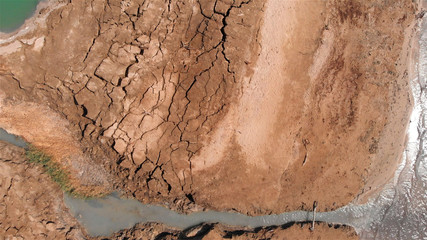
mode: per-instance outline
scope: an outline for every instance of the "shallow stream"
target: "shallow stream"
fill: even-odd
[[[21,138],[14,135],[10,134],[6,131],[4,129],[0,128],[0,141],[3,141],[8,142],[19,147],[25,148],[27,147],[27,143]]]

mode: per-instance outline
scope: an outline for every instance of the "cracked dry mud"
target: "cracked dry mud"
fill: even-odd
[[[0,44],[0,127],[25,139],[48,154],[70,172],[74,186],[80,192],[96,194],[121,188],[125,195],[147,203],[158,203],[183,212],[211,209],[256,215],[310,208],[315,200],[319,211],[335,209],[352,201],[364,202],[392,176],[402,153],[411,100],[408,84],[408,63],[417,5],[410,0],[382,1],[307,1],[253,0],[141,1],[95,0],[91,1],[57,1],[62,5],[48,14],[45,24],[40,24],[31,32]]]
[[[75,219],[68,211],[63,202],[61,189],[44,173],[41,167],[29,163],[25,158],[25,151],[18,147],[0,141],[0,239],[91,239],[95,240],[100,239],[199,239],[211,240],[227,238],[232,239],[264,238],[279,239],[293,239],[299,235],[307,238],[318,239],[319,235],[323,239],[327,239],[332,236],[344,239],[358,239],[354,231],[347,227],[336,229],[323,224],[316,226],[316,232],[309,231],[307,224],[302,227],[295,225],[285,229],[280,227],[260,228],[255,230],[235,228],[216,224],[206,224],[182,231],[170,228],[160,224],[139,224],[133,228],[121,231],[107,238],[103,237],[94,238],[88,235]]]

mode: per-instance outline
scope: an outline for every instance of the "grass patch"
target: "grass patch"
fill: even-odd
[[[69,179],[69,174],[61,168],[59,164],[51,160],[51,157],[43,153],[43,152],[32,146],[30,146],[26,151],[26,156],[29,162],[37,164],[42,166],[45,171],[52,179],[55,182],[59,185],[62,190],[72,195],[79,195],[74,192],[75,189],[71,185]]]
[[[76,198],[85,199],[90,199],[104,196],[109,193],[102,193],[94,194],[90,192],[85,192],[76,190],[76,188],[71,185],[69,172],[61,168],[60,164],[51,160],[51,157],[35,147],[30,145],[26,150],[26,157],[29,162],[42,166],[44,170],[51,178],[54,182],[58,184],[63,191],[72,196]]]

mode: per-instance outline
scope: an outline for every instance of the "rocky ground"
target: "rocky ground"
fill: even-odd
[[[96,0],[92,1],[56,1],[58,5],[39,10],[41,15],[52,12],[30,32],[0,41],[0,127],[23,138],[49,155],[71,173],[71,179],[76,189],[85,194],[105,193],[118,187],[129,196],[144,202],[159,203],[183,212],[212,209],[256,215],[311,208],[314,201],[318,201],[320,211],[335,209],[352,201],[363,202],[385,183],[393,174],[403,149],[411,101],[408,84],[409,62],[418,6],[411,0],[375,1],[309,1],[251,0],[143,1]]]
[[[351,228],[343,226],[329,226],[325,224],[319,224],[315,225],[315,231],[310,230],[310,224],[303,225],[299,224],[288,226],[279,227],[263,228],[253,230],[245,229],[234,229],[230,227],[214,224],[207,224],[183,231],[169,229],[165,229],[162,225],[151,224],[149,225],[138,225],[131,229],[125,230],[117,233],[110,238],[115,239],[165,239],[206,240],[233,239],[237,240],[252,239],[269,239],[273,240],[302,239],[318,239],[356,240],[360,238],[357,235]],[[101,240],[106,238],[97,238]]]

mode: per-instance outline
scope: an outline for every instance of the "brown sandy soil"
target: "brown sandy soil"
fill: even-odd
[[[244,230],[218,225],[206,224],[183,231],[169,228],[161,224],[139,224],[130,229],[123,230],[107,238],[103,237],[95,238],[89,237],[68,211],[63,202],[62,193],[58,186],[50,180],[49,176],[38,166],[26,162],[24,149],[0,141],[0,239],[99,239],[222,239],[226,237],[234,239],[261,239],[268,236],[272,239],[307,239],[311,236],[330,236],[323,232],[333,233],[340,239],[355,239],[354,232],[347,228],[333,229],[324,224],[316,225],[316,231],[311,234],[307,227],[302,228],[294,226],[285,230],[271,229]],[[299,235],[304,238],[294,238]],[[344,236],[352,236],[347,238]]]
[[[87,195],[96,195],[106,193],[111,190],[111,184],[107,178],[107,173],[102,165],[102,161],[95,162],[82,151],[82,146],[78,141],[79,137],[71,134],[68,128],[68,122],[57,113],[46,107],[35,104],[22,103],[18,104],[4,105],[0,104],[0,127],[7,129],[11,133],[24,133],[25,140],[33,144],[33,146],[42,151],[51,157],[53,161],[60,162],[63,166],[64,170],[75,174],[70,174],[71,177],[70,182],[74,187],[76,192]]]
[[[0,239],[84,239],[85,236],[76,220],[68,211],[63,202],[62,196],[62,192],[57,185],[50,180],[49,176],[43,173],[41,168],[28,163],[25,158],[25,150],[0,141]]]
[[[344,226],[329,226],[326,224],[316,224],[314,232],[310,230],[310,224],[295,224],[291,226],[283,227],[261,228],[254,230],[248,230],[236,229],[218,224],[206,224],[182,231],[168,229],[158,224],[138,224],[134,228],[121,231],[108,238],[99,237],[95,239],[143,239],[172,240],[176,239],[193,240],[215,240],[226,239],[243,240],[250,239],[293,240],[323,239],[328,240],[332,239],[339,240],[356,240],[360,238],[357,235],[351,228]]]
[[[182,211],[193,211],[205,208],[255,214],[275,213],[303,208],[310,209],[314,201],[318,201],[320,211],[337,208],[355,199],[364,199],[391,177],[398,162],[404,143],[410,105],[407,65],[417,6],[410,0],[382,1],[336,1],[225,0],[211,1],[108,1],[96,0],[91,2],[75,1],[53,11],[47,19],[47,24],[13,42],[1,45],[0,68],[0,125],[54,155],[86,188],[107,187],[106,180],[143,202],[157,202]],[[24,112],[28,105],[36,108],[28,117]],[[59,131],[42,133],[46,126]],[[96,181],[87,183],[94,174]],[[37,109],[46,116],[36,115]]]
[[[169,228],[161,224],[139,224],[130,229],[123,230],[109,237],[92,238],[86,234],[65,207],[62,197],[62,193],[58,186],[50,180],[49,176],[38,166],[27,162],[24,150],[15,146],[0,141],[0,239],[111,239],[207,239],[271,239],[331,239],[332,235],[336,239],[358,239],[354,232],[350,228],[342,227],[338,228],[330,227],[325,224],[316,224],[314,233],[310,231],[307,224],[302,227],[298,224],[286,229],[279,228],[258,229],[254,230],[233,228],[215,224],[206,224],[183,231]]]

